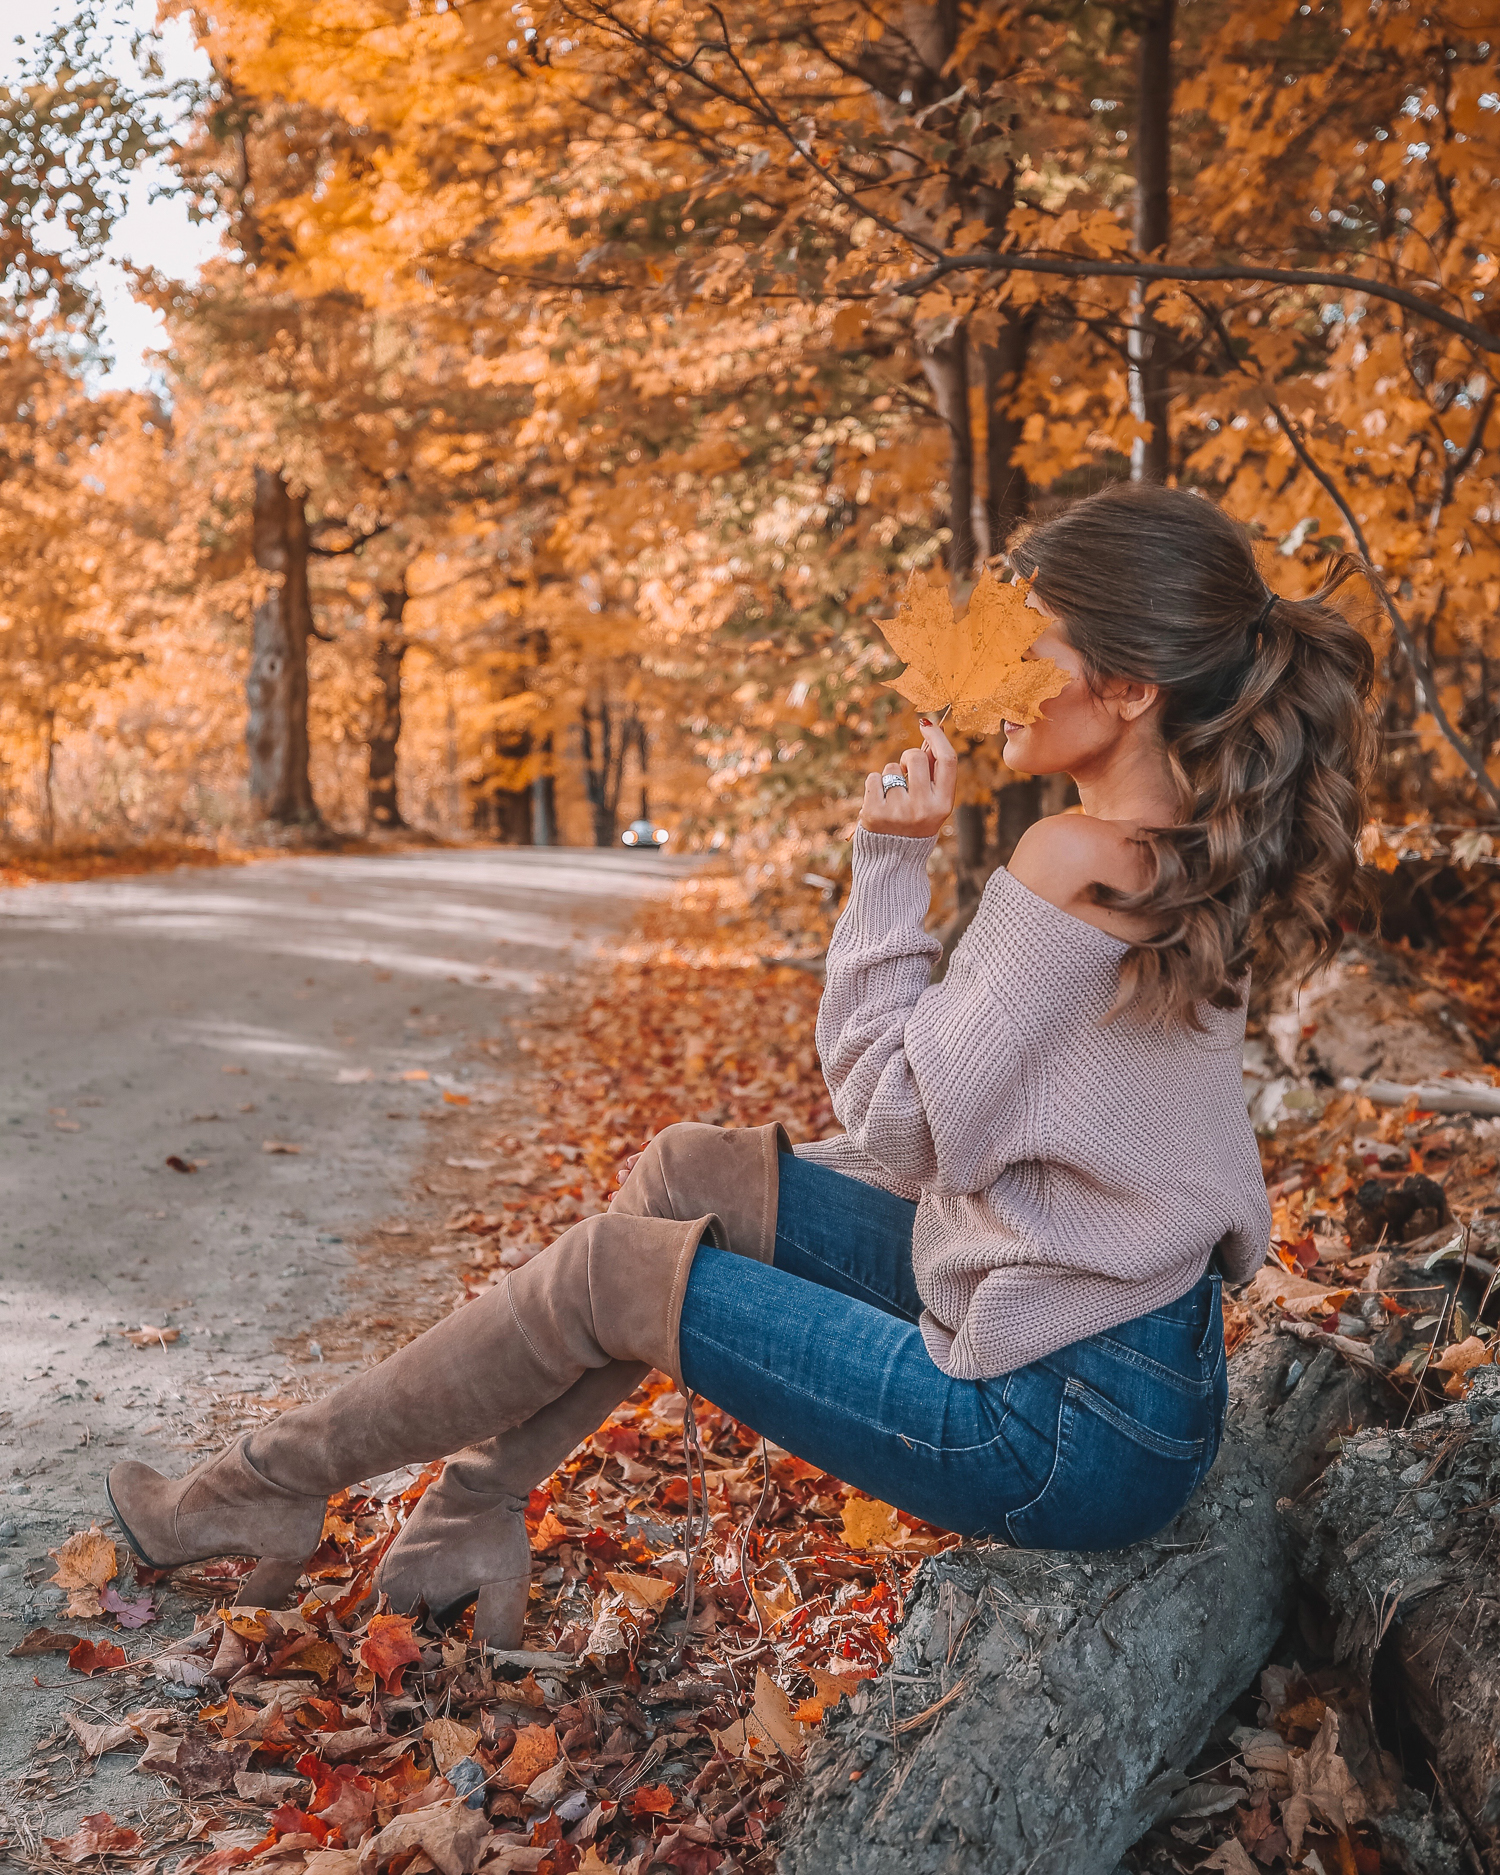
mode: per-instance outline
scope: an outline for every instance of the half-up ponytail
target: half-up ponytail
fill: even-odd
[[[1375,665],[1368,641],[1331,603],[1332,595],[1364,566],[1345,555],[1317,595],[1297,602],[1268,590],[1245,532],[1206,499],[1144,483],[1111,487],[1033,529],[1010,554],[1080,655],[1090,682],[1120,677],[1161,687],[1161,735],[1180,805],[1176,824],[1141,833],[1152,869],[1148,885],[1134,894],[1097,884],[1095,901],[1139,915],[1157,934],[1133,945],[1122,964],[1122,1003],[1196,1025],[1199,1004],[1232,1007],[1242,996],[1250,962],[1311,967],[1338,950],[1341,912],[1353,878],[1376,737],[1368,707]]]

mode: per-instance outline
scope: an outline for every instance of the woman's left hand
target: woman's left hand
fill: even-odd
[[[956,789],[957,755],[939,724],[925,717],[921,719],[923,747],[904,751],[898,762],[887,763],[883,772],[888,784],[890,776],[901,776],[906,784],[882,785],[882,774],[869,774],[858,824],[872,832],[917,837],[936,836],[953,811]]]

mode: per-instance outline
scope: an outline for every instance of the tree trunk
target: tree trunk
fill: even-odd
[[[48,848],[54,847],[56,838],[55,809],[55,777],[56,725],[55,712],[48,711],[44,720],[44,756],[42,780],[42,828],[43,844]]]
[[[985,558],[1001,553],[1012,532],[1024,516],[1031,496],[1026,472],[1014,459],[1022,438],[1022,419],[1013,411],[1014,397],[1022,378],[1036,321],[1032,315],[1003,315],[995,342],[977,348],[977,360],[986,414],[986,486],[984,504],[985,534],[980,550]]]
[[[966,329],[960,324],[942,342],[920,350],[921,364],[931,389],[938,414],[946,426],[949,439],[949,504],[948,523],[951,534],[947,558],[950,573],[959,580],[973,577],[977,547],[974,526],[974,455],[969,403],[968,343]]]
[[[591,809],[595,847],[609,848],[615,844],[626,757],[632,748],[640,749],[644,775],[644,726],[633,713],[623,724],[616,721],[607,691],[601,690],[594,702],[585,704],[580,714],[579,735],[586,791]]]
[[[253,540],[256,565],[277,577],[254,612],[252,662],[247,683],[251,807],[258,818],[282,825],[312,827],[321,824],[309,779],[307,640],[312,626],[308,582],[308,530],[303,500],[292,496],[281,471],[255,470]]]
[[[397,755],[402,724],[401,671],[409,643],[400,631],[407,595],[404,583],[400,588],[381,593],[384,628],[375,648],[374,665],[376,692],[372,708],[372,724],[368,742],[367,821],[374,828],[403,828],[407,825],[399,810],[397,784]]]
[[[1170,232],[1170,194],[1171,116],[1173,83],[1171,53],[1175,0],[1149,0],[1139,36],[1135,148],[1137,189],[1135,231],[1137,252],[1144,258],[1154,256],[1166,246]],[[1166,337],[1154,328],[1146,301],[1146,284],[1138,280],[1132,287],[1131,308],[1129,393],[1132,414],[1150,430],[1131,445],[1131,479],[1164,482],[1170,471],[1170,437],[1168,425],[1170,375],[1162,353]]]
[[[1349,1444],[1309,1497],[1288,1508],[1288,1520],[1304,1547],[1303,1571],[1341,1618],[1336,1647],[1338,1658],[1354,1664],[1372,1695],[1377,1724],[1390,1727],[1382,1742],[1404,1761],[1410,1782],[1432,1788],[1425,1767],[1436,1773],[1437,1796],[1455,1807],[1481,1867],[1500,1871],[1500,1603],[1494,1598],[1495,1503],[1500,1497],[1500,1371],[1474,1369],[1467,1400],[1417,1420],[1403,1432],[1374,1431]]]
[[[1112,1875],[1123,1852],[1167,1809],[1213,1724],[1263,1665],[1296,1603],[1295,1539],[1277,1510],[1278,1500],[1303,1491],[1327,1461],[1328,1441],[1375,1416],[1376,1384],[1354,1373],[1329,1349],[1293,1376],[1307,1349],[1286,1337],[1265,1333],[1240,1349],[1230,1366],[1230,1415],[1223,1448],[1205,1487],[1160,1537],[1125,1551],[1090,1556],[965,1548],[936,1559],[923,1570],[888,1673],[834,1713],[810,1755],[803,1795],[789,1823],[780,1867],[792,1875]],[[961,1682],[962,1696],[903,1733],[892,1727],[925,1712]]]
[[[543,743],[543,758],[548,764],[548,771],[535,776],[530,785],[531,821],[531,843],[539,848],[557,845],[556,829],[555,784],[550,768],[552,741],[550,734]]]

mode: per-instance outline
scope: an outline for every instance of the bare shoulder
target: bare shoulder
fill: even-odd
[[[1140,889],[1146,879],[1146,868],[1134,825],[1075,813],[1058,815],[1037,822],[1022,835],[1007,867],[1011,875],[1035,894],[1076,917],[1125,939],[1144,935],[1140,921],[1093,903],[1089,889],[1097,882],[1127,893]]]

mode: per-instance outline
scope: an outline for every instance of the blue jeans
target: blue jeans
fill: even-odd
[[[1165,1307],[989,1381],[952,1380],[932,1362],[915,1322],[921,1311],[910,1259],[916,1205],[820,1166],[783,1155],[773,1266],[703,1245],[695,1260],[681,1316],[680,1347],[685,1383],[722,1409],[833,1476],[944,1529],[1032,1548],[1113,1549],[1145,1539],[1171,1520],[1204,1478],[1219,1448],[1227,1395],[1219,1277],[1212,1273]]]

